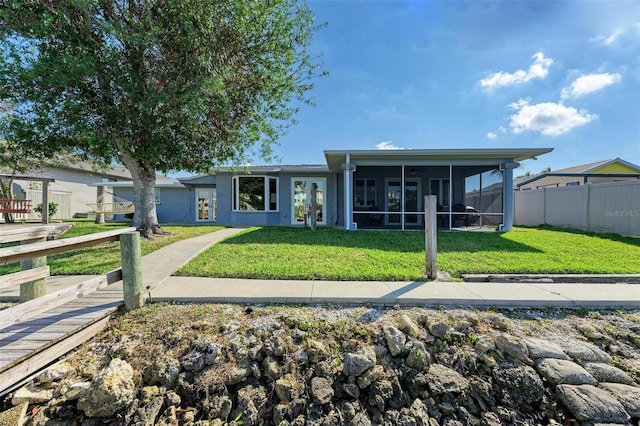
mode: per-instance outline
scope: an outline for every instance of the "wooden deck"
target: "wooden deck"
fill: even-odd
[[[11,388],[15,384],[28,377],[92,337],[106,327],[111,316],[123,303],[122,283],[117,283],[23,320],[0,325],[0,394]]]

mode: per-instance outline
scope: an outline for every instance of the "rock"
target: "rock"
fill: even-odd
[[[31,386],[28,385],[21,388],[16,391],[13,396],[11,402],[14,406],[27,402],[30,404],[40,404],[48,402],[53,398],[53,390],[31,385]]]
[[[393,397],[393,386],[391,382],[387,380],[380,380],[373,383],[370,388],[369,399],[368,401],[370,405],[377,407],[381,412],[384,412],[385,404],[389,400]]]
[[[559,342],[559,344],[565,352],[570,357],[580,361],[611,363],[612,361],[611,356],[594,345],[589,343],[571,339],[570,339]]]
[[[577,324],[576,327],[587,339],[594,340],[598,340],[603,338],[604,336],[598,331],[590,324],[586,323],[580,323],[582,324]]]
[[[318,404],[323,405],[331,401],[334,395],[334,391],[330,383],[327,379],[319,377],[314,377],[311,381],[311,392],[313,399],[314,403]]]
[[[305,350],[309,357],[309,361],[313,363],[317,363],[325,359],[329,356],[328,352],[324,343],[318,340],[312,339],[308,339],[305,346]]]
[[[430,334],[434,336],[439,338],[443,338],[448,332],[449,330],[449,326],[443,321],[433,321],[428,323],[427,327],[429,331]]]
[[[113,417],[120,411],[126,408],[134,398],[135,394],[135,385],[133,379],[133,368],[125,361],[117,358],[112,360],[108,366],[103,369],[93,381],[90,388],[82,398],[78,402],[78,408],[83,411],[89,417]]]
[[[406,359],[406,364],[410,367],[415,369],[419,371],[423,371],[428,367],[431,362],[431,357],[424,344],[420,342],[414,342]]]
[[[483,412],[481,415],[481,425],[484,426],[501,426],[502,424],[499,417],[496,413],[490,412]]]
[[[388,325],[383,328],[384,337],[388,348],[392,356],[400,354],[406,342],[406,335],[397,328],[393,326]]]
[[[560,346],[556,344],[543,339],[542,339],[528,337],[523,339],[523,341],[527,347],[530,357],[534,359],[545,358],[567,359],[568,358]]]
[[[44,384],[59,381],[75,372],[75,368],[69,364],[65,362],[61,362],[52,366],[48,368],[37,376],[35,380],[37,383]]]
[[[299,381],[291,374],[287,374],[276,381],[275,386],[275,391],[280,401],[285,401],[289,402],[299,397],[302,393],[304,389],[304,385]]]
[[[491,336],[485,335],[478,335],[474,345],[476,351],[484,354],[489,351],[495,350],[496,346]]]
[[[156,420],[162,408],[165,399],[161,396],[155,396],[152,400],[143,407],[138,409],[135,416],[132,426],[153,426],[156,424]]]
[[[277,380],[280,376],[279,368],[277,360],[271,356],[266,356],[263,361],[263,367],[265,376],[273,381]]]
[[[384,368],[380,365],[376,365],[366,371],[360,376],[357,379],[357,384],[360,389],[364,389],[368,387],[372,383],[377,380],[382,376],[384,372]]]
[[[544,392],[544,386],[542,381],[534,369],[531,366],[506,363],[493,368],[494,387],[497,392],[497,399],[506,405],[514,407],[519,407],[523,402],[531,405],[535,405],[542,399]]]
[[[14,407],[0,413],[0,425],[7,426],[23,426],[24,422],[25,415],[29,404],[27,401],[24,401]]]
[[[260,424],[261,415],[258,407],[261,407],[262,402],[267,400],[267,394],[265,388],[261,386],[248,385],[238,390],[237,395],[238,405],[235,411],[234,417],[240,414],[244,425],[253,426]]]
[[[235,366],[229,370],[225,374],[224,381],[225,385],[229,386],[237,384],[241,382],[252,374],[251,366],[247,363],[243,363]]]
[[[633,386],[617,383],[600,383],[599,387],[605,390],[615,397],[624,407],[627,413],[637,420],[640,419],[640,387]]]
[[[409,412],[411,416],[415,419],[416,423],[414,424],[421,426],[427,426],[429,421],[428,409],[423,402],[419,399],[415,399],[409,408]]]
[[[578,385],[583,384],[594,384],[598,381],[582,367],[572,361],[548,358],[540,361],[536,366],[538,371],[551,385],[566,384]]]
[[[401,331],[407,335],[414,337],[418,337],[421,331],[419,325],[412,319],[407,315],[401,315],[398,321],[398,327]]]
[[[456,393],[460,393],[469,388],[469,382],[464,377],[454,370],[440,364],[431,364],[426,375],[430,392],[437,394]]]
[[[360,394],[360,390],[358,386],[359,385],[354,384],[346,383],[344,384],[343,385],[343,390],[346,394],[355,399],[359,398]]]
[[[205,362],[205,365],[213,365],[216,361],[221,349],[219,344],[208,342],[202,342],[197,345],[197,350],[201,353]]]
[[[73,383],[67,387],[63,395],[65,399],[69,401],[76,400],[80,399],[84,394],[91,386],[91,382],[77,382]]]
[[[374,349],[370,347],[362,347],[359,353],[349,353],[345,356],[343,372],[346,375],[353,375],[358,376],[371,367],[376,364],[376,357]]]
[[[499,333],[494,340],[497,348],[514,359],[522,361],[528,364],[532,363],[528,355],[528,349],[525,343],[519,338],[515,336],[504,333]]]
[[[620,369],[611,365],[603,363],[588,362],[583,364],[584,369],[588,372],[599,382],[604,382],[628,384],[633,384],[633,379],[629,375]]]
[[[178,360],[164,356],[160,356],[153,361],[146,369],[143,376],[145,383],[149,385],[157,384],[170,389],[174,388],[179,375],[181,368],[180,362]]]
[[[172,406],[179,406],[181,403],[181,397],[175,392],[171,390],[170,390],[164,394],[165,399],[165,405],[169,407]]]
[[[205,359],[204,354],[196,350],[192,350],[182,357],[180,362],[183,369],[193,372],[198,372],[202,370],[205,366]]]
[[[628,422],[630,418],[629,414],[625,411],[624,406],[608,392],[591,385],[573,385],[561,384],[556,387],[556,392],[560,400],[575,417],[579,421],[583,422],[587,421],[593,424],[600,423],[624,423]]]
[[[155,386],[147,386],[143,387],[140,391],[140,401],[142,405],[148,404],[150,401],[160,393],[160,389],[159,387],[154,385]]]

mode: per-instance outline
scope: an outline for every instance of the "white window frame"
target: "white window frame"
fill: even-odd
[[[280,207],[279,198],[280,190],[279,181],[279,177],[266,175],[239,175],[232,177],[233,198],[232,203],[232,211],[236,212],[251,213],[260,213],[279,212],[279,205]],[[264,210],[246,210],[240,209],[239,188],[239,183],[241,178],[262,178],[264,187]],[[275,180],[276,184],[275,200],[276,208],[272,210],[270,207],[270,181],[271,179]]]
[[[216,188],[202,187],[204,188],[195,188],[195,222],[216,222],[217,218],[217,204],[216,206],[217,199]],[[211,217],[211,219],[199,219],[199,192],[207,192],[209,195],[209,206]]]
[[[379,207],[377,203],[377,179],[373,178],[358,178],[354,180],[354,207],[364,208],[367,209],[371,207]],[[364,182],[363,189],[364,187],[363,202],[365,204],[360,204],[356,203],[356,198],[355,189],[359,180]],[[373,204],[369,204],[368,194],[368,190],[369,186],[367,184],[368,181],[373,181],[373,190],[374,188]]]
[[[429,195],[437,195],[438,197],[437,202],[444,208],[448,211],[451,205],[451,200],[449,199],[449,203],[445,205],[444,202],[444,197],[445,191],[443,191],[444,182],[447,181],[449,182],[449,188],[446,193],[448,199],[451,195],[450,188],[451,190],[451,182],[449,178],[429,178]],[[439,194],[432,194],[431,191],[433,181],[438,181],[439,190]]]
[[[323,199],[322,210],[321,212],[323,220],[321,221],[317,221],[317,225],[326,225],[327,221],[326,220],[327,198],[326,194],[327,188],[327,179],[324,177],[291,177],[291,224],[296,225],[304,225],[304,222],[297,222],[295,219],[295,181],[307,181],[307,185],[308,191],[307,198],[305,201],[305,205],[309,204],[309,199],[311,191],[311,183],[316,182],[322,182]]]

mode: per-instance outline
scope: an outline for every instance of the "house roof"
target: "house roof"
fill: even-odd
[[[155,188],[177,188],[184,187],[180,181],[174,178],[169,177],[160,175],[156,175],[156,179]],[[98,186],[115,187],[133,187],[133,181],[119,181],[115,182],[96,182],[88,185],[96,187]]]
[[[517,162],[536,157],[552,151],[554,148],[490,148],[486,149],[425,149],[415,150],[411,149],[389,150],[328,150],[324,151],[328,166],[331,171],[340,171],[349,154],[350,161],[358,165],[442,165],[495,165],[507,162]]]
[[[326,165],[314,164],[302,164],[300,165],[262,165],[254,166],[254,165],[234,167],[220,167],[215,169],[215,172],[220,173],[235,173],[239,174],[248,173],[276,173],[274,172],[283,173],[328,173],[329,169]]]
[[[619,164],[636,171],[636,174],[640,175],[640,166],[634,164],[619,158],[613,158],[589,163],[552,171],[514,179],[514,187],[520,187],[527,184],[541,179],[548,176],[583,176],[593,174],[597,174],[599,169],[602,169],[612,164]],[[633,173],[629,175],[634,175]],[[624,175],[625,173],[620,174]]]

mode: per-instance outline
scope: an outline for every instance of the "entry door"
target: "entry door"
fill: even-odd
[[[316,199],[317,210],[316,215],[317,224],[322,225],[326,224],[326,207],[325,196],[326,178],[292,178],[292,212],[291,216],[292,220],[292,224],[305,224],[305,218],[310,210],[311,202],[311,191],[313,183],[317,184]],[[310,225],[310,219],[308,216],[306,220]]]
[[[421,191],[419,179],[405,179],[404,211],[413,213],[405,215],[405,225],[415,225],[419,224],[421,215],[416,212],[420,212],[420,204]],[[401,198],[402,188],[401,179],[388,178],[386,181],[386,211],[391,212],[402,212],[402,196]],[[401,225],[401,214],[387,214],[384,222],[389,225]]]
[[[196,189],[196,222],[212,222],[216,221],[216,189]]]

